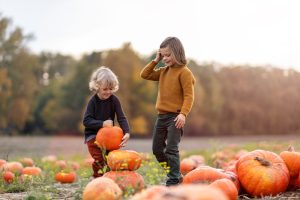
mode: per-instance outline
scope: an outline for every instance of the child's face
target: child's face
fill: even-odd
[[[113,88],[110,88],[106,86],[102,87],[100,87],[100,88],[97,94],[98,94],[99,98],[102,100],[108,99],[112,94],[113,92]]]
[[[162,56],[162,60],[165,64],[167,66],[171,66],[175,64],[176,63],[173,57],[172,57],[170,49],[167,46],[166,48],[162,48],[159,50]]]

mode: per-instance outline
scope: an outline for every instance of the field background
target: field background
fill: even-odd
[[[224,155],[244,149],[249,150],[261,149],[273,151],[277,153],[287,149],[289,144],[295,146],[296,150],[300,148],[300,138],[296,135],[285,135],[254,136],[199,137],[183,137],[180,146],[181,159],[192,154],[199,154],[207,157],[207,164],[211,166],[215,166],[214,156],[219,155]],[[55,155],[60,159],[72,160],[76,159],[79,161],[86,157],[89,157],[86,146],[83,142],[83,137],[56,137],[36,136],[32,137],[18,136],[13,137],[0,137],[0,158],[12,161],[22,157],[31,157],[39,161],[44,156],[51,155]],[[41,200],[48,199],[43,195],[51,195],[51,199],[55,199],[76,200],[81,199],[82,191],[89,180],[87,175],[81,176],[88,172],[91,168],[84,168],[77,174],[81,174],[80,180],[72,184],[62,184],[54,183],[51,176],[38,179],[30,185],[30,189],[24,191],[23,186],[16,184],[16,189],[22,191],[14,192],[8,192],[0,193],[0,200],[20,200],[37,199]],[[150,138],[146,139],[142,139],[130,138],[128,145],[124,149],[134,150],[140,152],[151,153],[151,146],[152,142]],[[289,191],[274,197],[254,198],[251,200],[283,200],[300,199],[300,191]],[[152,175],[157,166],[154,158],[138,172],[141,173],[147,182],[150,183],[149,175]],[[240,194],[239,200],[252,199],[247,196]],[[160,176],[156,176],[158,181]]]
[[[14,137],[0,137],[0,158],[20,157],[23,156],[39,157],[52,154],[64,157],[68,157],[76,155],[88,156],[87,149],[82,137],[51,137],[43,136],[27,137],[18,136]],[[212,148],[218,150],[230,145],[258,145],[261,143],[267,142],[277,144],[284,143],[295,144],[299,144],[300,138],[298,135],[270,135],[266,136],[259,135],[261,136],[234,136],[212,137],[183,137],[180,144],[180,151],[189,151],[202,150]],[[151,152],[151,146],[152,142],[151,139],[136,139],[130,138],[128,145],[124,149],[134,150],[140,152]]]

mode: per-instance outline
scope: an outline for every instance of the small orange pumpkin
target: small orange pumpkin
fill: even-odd
[[[113,150],[119,149],[122,141],[123,136],[123,132],[121,128],[116,126],[112,126],[114,127],[104,127],[99,130],[96,136],[96,140],[95,142],[99,147],[110,151]]]
[[[31,167],[34,166],[34,162],[32,158],[27,157],[23,157],[25,158],[20,159],[20,161],[23,165],[24,166],[26,167],[27,166]]]
[[[122,191],[118,185],[111,179],[106,177],[99,177],[97,178],[96,178],[87,184],[83,192],[83,200],[118,200],[122,198]]]
[[[15,177],[14,173],[13,173],[9,171],[4,171],[6,172],[3,172],[2,176],[5,182],[8,183],[12,183]]]
[[[56,161],[55,162],[55,166],[62,170],[62,169],[66,169],[68,166],[67,162],[64,160],[58,160]]]
[[[128,170],[133,171],[131,170],[136,170],[140,167],[142,160],[141,156],[135,151],[129,150],[114,150],[110,152],[109,153],[107,157],[107,163],[110,169],[114,171],[119,170]]]
[[[56,181],[64,184],[65,183],[71,183],[75,182],[75,181],[77,177],[76,173],[74,172],[68,172],[70,173],[63,172],[59,172],[55,175],[55,179]]]
[[[290,175],[287,167],[281,157],[273,152],[262,150],[256,150],[251,152],[247,153],[240,158],[236,164],[237,174],[241,184],[248,194],[259,197],[264,196],[276,195],[286,190],[289,183]]]
[[[293,147],[291,146],[290,146],[287,151],[284,151],[280,153],[280,156],[284,161],[289,171],[291,178],[293,178],[298,177],[300,170],[300,153],[295,151]]]
[[[72,161],[70,162],[69,163],[70,167],[75,171],[80,169],[80,166],[78,162]]]

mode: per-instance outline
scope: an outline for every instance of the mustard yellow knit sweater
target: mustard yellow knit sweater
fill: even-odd
[[[192,73],[187,66],[182,66],[162,67],[157,69],[154,67],[158,64],[153,61],[149,62],[141,72],[141,77],[147,80],[159,81],[159,87],[157,99],[156,104],[156,108],[159,114],[171,113],[183,113],[186,117],[189,113],[192,107],[194,99],[194,87],[195,79]]]

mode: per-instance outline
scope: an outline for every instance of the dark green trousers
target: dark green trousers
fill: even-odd
[[[158,162],[162,163],[166,163],[169,168],[167,184],[168,185],[178,184],[181,176],[180,169],[179,145],[179,143],[183,134],[183,129],[179,129],[175,127],[175,123],[174,120],[178,114],[176,113],[169,113],[167,114],[159,114],[156,121],[153,133],[153,137],[152,150]]]

